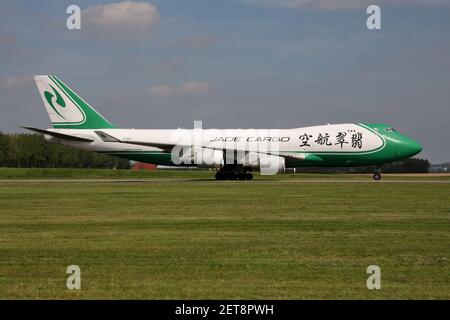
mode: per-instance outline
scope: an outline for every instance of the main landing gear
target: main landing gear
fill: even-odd
[[[224,165],[215,175],[216,180],[252,180],[253,178],[253,174],[249,172],[248,171],[243,165]]]
[[[374,173],[373,174],[373,179],[377,181],[381,179],[381,167],[377,167]]]

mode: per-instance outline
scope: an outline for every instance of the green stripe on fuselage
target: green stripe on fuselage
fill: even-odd
[[[383,124],[373,124],[361,123],[360,126],[369,130],[378,136],[383,140],[383,145],[377,149],[364,152],[344,152],[340,153],[334,152],[330,153],[322,152],[312,153],[316,157],[311,157],[311,161],[307,158],[310,153],[306,153],[306,160],[290,158],[286,158],[286,167],[343,167],[356,166],[379,165],[407,158],[415,154],[414,147],[415,142],[409,138],[395,131],[390,130],[390,126]],[[416,148],[421,148],[419,144]]]

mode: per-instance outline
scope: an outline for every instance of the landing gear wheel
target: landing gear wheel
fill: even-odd
[[[242,181],[247,180],[253,180],[253,176],[250,172],[249,174],[249,169],[244,167],[243,165],[224,165],[216,172],[215,176],[216,180],[238,180]]]
[[[377,181],[381,179],[381,173],[377,172],[376,171],[373,175],[373,179]]]
[[[219,172],[216,172],[215,176],[216,180],[224,180],[225,178],[222,172],[221,171],[217,171]]]

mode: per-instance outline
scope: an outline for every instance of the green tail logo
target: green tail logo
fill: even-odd
[[[60,94],[53,86],[49,84],[52,89],[54,93],[55,94],[53,94],[48,91],[44,91],[44,95],[47,101],[52,108],[61,118],[65,119],[65,117],[60,114],[62,113],[58,112],[58,111],[54,105],[52,99],[55,95],[56,97],[56,101],[55,101],[60,107],[65,108],[66,106],[65,102],[63,98]]]

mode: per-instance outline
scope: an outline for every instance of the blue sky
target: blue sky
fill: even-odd
[[[49,126],[48,119],[31,77],[35,74],[56,74],[110,120],[123,127],[148,128],[192,128],[194,120],[203,120],[204,127],[230,128],[255,127],[286,128],[331,123],[354,122],[377,122],[390,124],[423,144],[425,150],[421,155],[436,163],[450,160],[450,85],[450,1],[436,0],[411,0],[373,1],[382,8],[382,30],[370,32],[366,27],[366,0],[216,0],[167,0],[145,1],[156,13],[147,15],[143,12],[119,12],[120,19],[108,16],[98,19],[98,12],[119,1],[3,1],[0,13],[0,112],[0,130],[6,132],[20,132],[19,125]],[[78,4],[82,10],[82,29],[76,31],[65,28],[66,9],[69,4]]]

